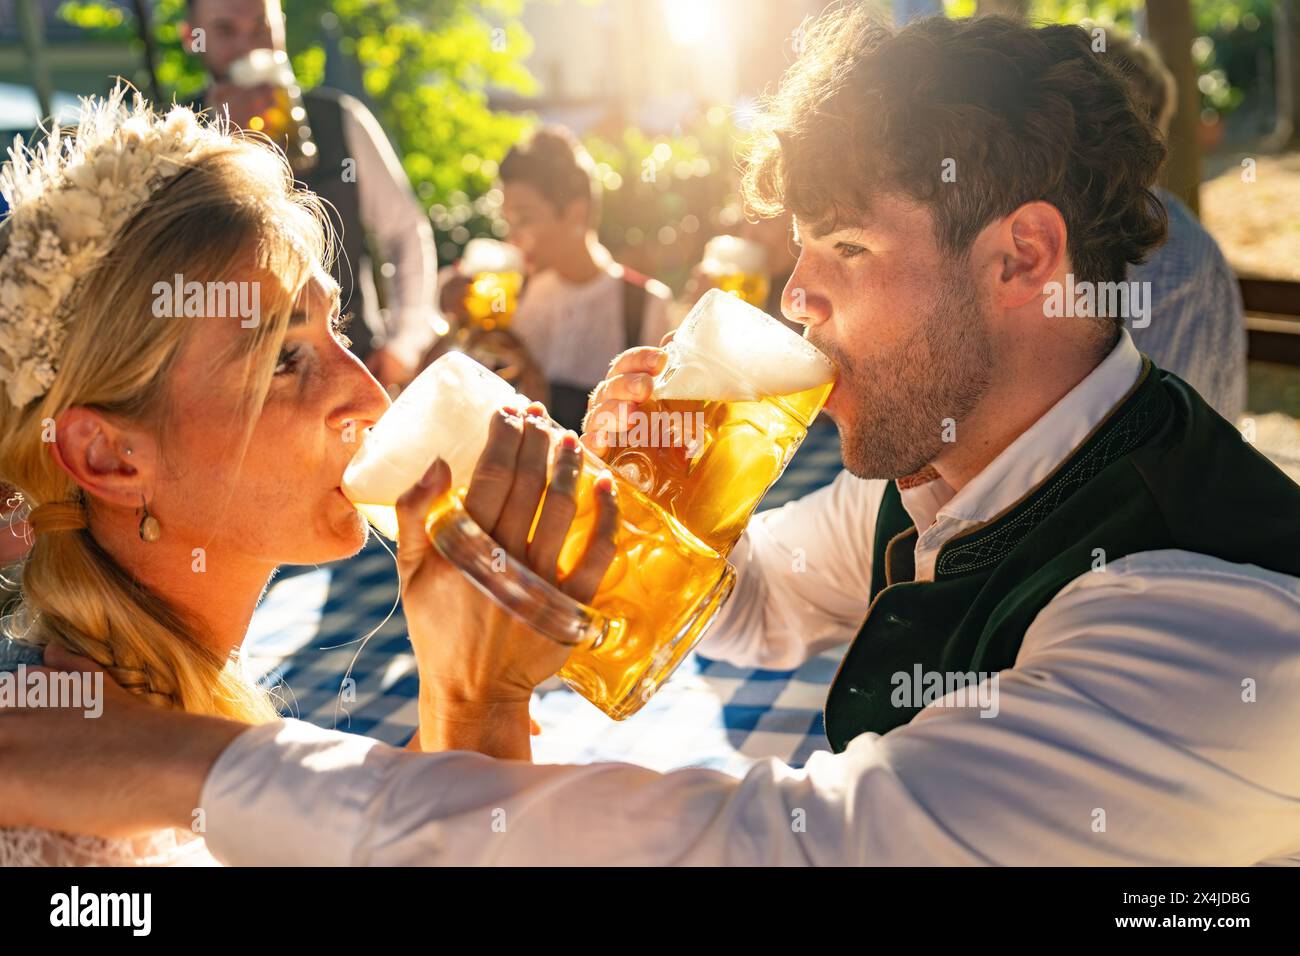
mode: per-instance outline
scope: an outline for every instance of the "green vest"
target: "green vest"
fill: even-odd
[[[834,752],[842,752],[853,738],[870,730],[881,734],[910,721],[921,708],[912,695],[895,694],[895,675],[993,673],[1013,665],[1027,628],[1047,603],[1072,579],[1130,554],[1176,548],[1300,577],[1300,486],[1255,450],[1187,384],[1143,359],[1143,372],[1132,390],[1054,472],[1003,513],[946,541],[937,555],[933,582],[914,582],[913,553],[918,533],[903,507],[896,484],[890,482],[878,514],[874,540],[871,600],[865,621],[843,660],[826,700],[825,729]]]

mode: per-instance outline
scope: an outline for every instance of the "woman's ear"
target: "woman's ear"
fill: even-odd
[[[55,420],[52,440],[47,442],[54,462],[89,494],[99,500],[126,508],[138,508],[142,496],[147,499],[153,487],[157,461],[157,444],[142,431],[125,428],[103,413],[84,406],[73,406],[63,411]]]
[[[991,233],[988,237],[993,246],[991,251],[998,266],[997,298],[1003,310],[1015,310],[1044,295],[1044,286],[1068,268],[1068,233],[1063,217],[1056,207],[1044,201],[1034,201],[1022,205],[1001,221],[990,226]]]

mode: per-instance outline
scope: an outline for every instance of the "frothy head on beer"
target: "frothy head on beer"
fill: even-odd
[[[765,249],[757,243],[734,235],[721,235],[713,238],[706,244],[700,269],[707,275],[716,277],[739,274],[762,275],[767,271],[767,254]]]
[[[696,304],[675,334],[669,346],[669,364],[654,391],[660,400],[753,401],[766,397],[790,395],[830,383],[835,371],[827,358],[811,344],[777,320],[735,296],[712,288]]]
[[[487,439],[492,412],[510,404],[523,410],[530,402],[499,377],[463,353],[450,352],[437,359],[414,380],[363,438],[362,445],[345,471],[341,488],[355,505],[390,506],[419,479],[436,458],[441,457],[450,467],[454,489],[467,486]],[[388,527],[379,530],[389,535]],[[390,537],[397,536],[393,526]]]
[[[256,49],[230,64],[230,82],[237,86],[252,87],[263,85],[286,87],[293,85],[296,81],[288,56],[284,52],[267,49]]]
[[[458,268],[463,275],[470,276],[488,273],[522,273],[524,269],[523,255],[518,248],[507,243],[487,238],[477,238],[471,240],[466,246]]]

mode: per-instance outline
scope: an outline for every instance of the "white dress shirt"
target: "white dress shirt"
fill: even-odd
[[[392,266],[390,308],[379,314],[364,316],[365,324],[375,331],[383,329],[386,346],[413,367],[436,337],[437,268],[433,234],[429,220],[414,194],[402,164],[374,115],[357,99],[345,95],[340,98],[344,135],[350,157],[355,160],[360,217],[381,261]],[[353,265],[354,280],[362,286],[352,304],[359,310],[372,310],[378,301],[370,271]]]
[[[1300,862],[1300,579],[1180,550],[1134,554],[1077,577],[1050,601],[1027,630],[1014,667],[998,674],[998,710],[991,720],[974,708],[933,704],[888,734],[863,733],[838,755],[820,751],[799,771],[768,758],[739,778],[700,768],[663,774],[629,765],[539,766],[465,753],[420,755],[293,721],[253,728],[236,740],[217,760],[202,791],[210,849],[231,864],[1119,864],[1186,865]],[[739,587],[704,649],[738,663],[787,667],[856,633],[868,604],[874,518],[885,484],[842,475],[832,486],[755,520],[737,552]],[[995,516],[1046,476],[1133,387],[1141,361],[1126,333],[1112,355],[957,494],[936,481],[909,489],[903,504],[925,529],[916,543],[918,575],[932,576],[934,552],[954,533]]]
[[[552,270],[545,270],[529,278],[511,325],[550,382],[591,388],[606,376],[612,359],[627,348],[638,345],[657,345],[670,329],[670,291],[661,283],[652,279],[647,283],[640,341],[627,343],[624,322],[624,270],[603,248],[597,251],[598,275],[584,283],[571,283]]]

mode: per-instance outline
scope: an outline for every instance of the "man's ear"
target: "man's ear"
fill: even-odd
[[[977,242],[985,247],[983,253],[991,260],[996,276],[996,301],[1003,310],[1013,310],[1032,302],[1044,294],[1044,286],[1068,271],[1067,227],[1060,212],[1053,204],[1042,201],[1034,201],[1022,205],[998,222],[991,224]]]
[[[73,406],[62,412],[55,420],[54,439],[49,446],[52,458],[79,486],[96,499],[124,508],[138,508],[143,495],[147,501],[153,487],[157,464],[157,444],[140,429],[127,428],[100,412],[84,406]]]

